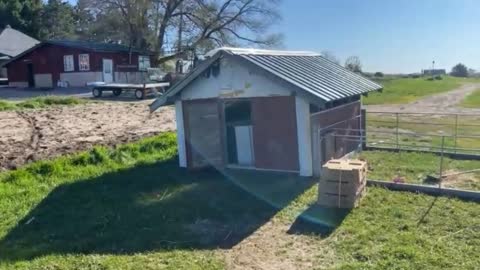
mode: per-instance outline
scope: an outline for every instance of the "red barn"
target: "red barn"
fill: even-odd
[[[49,41],[43,42],[37,45],[15,57],[5,64],[7,70],[10,86],[21,87],[52,87],[56,86],[58,82],[63,82],[70,86],[85,86],[87,82],[101,81],[106,82],[121,82],[138,83],[143,81],[146,77],[146,69],[149,67],[153,57],[153,53],[130,48],[122,45],[77,41],[61,40],[63,41]]]

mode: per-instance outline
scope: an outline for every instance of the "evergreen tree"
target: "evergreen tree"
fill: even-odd
[[[22,32],[35,38],[40,38],[40,28],[41,28],[39,19],[43,4],[41,0],[0,0],[0,29],[2,29],[9,25],[13,28]]]
[[[73,38],[75,33],[75,22],[74,11],[73,6],[68,3],[60,0],[48,0],[47,4],[43,7],[41,19],[41,29],[40,33],[42,38],[47,40],[56,39],[66,39]]]

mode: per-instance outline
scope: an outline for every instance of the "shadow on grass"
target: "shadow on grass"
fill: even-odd
[[[302,214],[297,217],[295,221],[291,226],[288,231],[288,233],[293,234],[303,234],[307,235],[314,234],[318,234],[326,237],[333,233],[336,228],[341,225],[343,221],[347,216],[350,213],[351,209],[342,209],[330,207],[324,207],[317,204],[313,204],[306,210]]]
[[[252,172],[211,171],[189,172],[179,169],[175,160],[171,160],[161,163],[139,166],[130,169],[102,175],[96,178],[84,180],[58,186],[10,231],[0,243],[0,260],[26,260],[50,254],[123,254],[174,249],[200,249],[229,248],[248,236],[273,216],[276,212],[305,191],[312,183],[308,181],[299,181],[298,177],[277,174]]]

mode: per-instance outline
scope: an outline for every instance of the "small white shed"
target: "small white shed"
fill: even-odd
[[[371,91],[381,90],[381,86],[326,59],[319,54],[311,52],[279,51],[230,48],[221,48],[211,53],[209,57],[180,81],[171,87],[165,94],[150,105],[151,112],[166,104],[175,103],[179,159],[180,167],[199,168],[206,166],[242,168],[291,172],[296,172],[303,176],[311,176],[322,161],[315,157],[320,150],[314,147],[312,126],[326,126],[332,123],[338,123],[348,119],[356,119],[353,128],[360,129],[360,120],[354,116],[360,115],[360,96]]]

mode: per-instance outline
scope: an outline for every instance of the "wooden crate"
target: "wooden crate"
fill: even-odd
[[[318,203],[323,206],[331,207],[348,208],[356,207],[360,198],[364,195],[366,188],[366,184],[367,166],[366,162],[358,160],[331,160],[324,165],[319,183],[318,198]]]
[[[323,167],[321,175],[321,179],[328,180],[339,180],[350,181],[360,183],[366,178],[367,168],[367,164],[365,161],[355,160],[329,160]]]
[[[357,182],[345,180],[336,180],[324,179],[320,179],[319,184],[319,192],[328,193],[352,194],[355,194],[361,187],[363,185],[366,183],[366,178],[364,178],[359,182]]]
[[[327,193],[325,192],[319,193],[319,197],[317,203],[322,206],[328,207],[343,208],[352,208],[357,207],[362,197],[364,197],[366,193],[366,185],[362,185],[356,194],[345,194]]]

